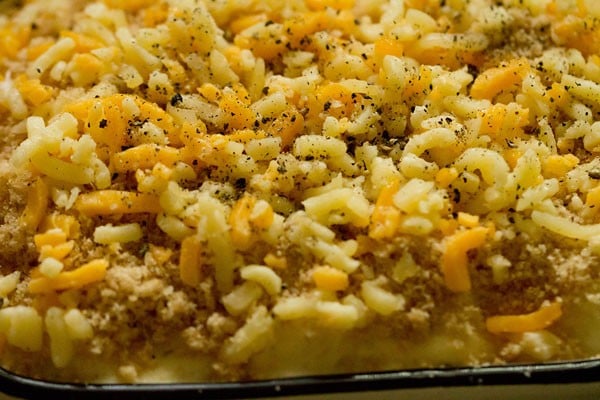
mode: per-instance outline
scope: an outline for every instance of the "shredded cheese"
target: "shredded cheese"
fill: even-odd
[[[532,313],[519,315],[509,315],[493,316],[486,319],[486,326],[489,332],[497,334],[502,333],[518,333],[536,331],[546,328],[559,319],[562,314],[561,304],[558,302],[554,302],[542,307]]]
[[[472,249],[476,249],[484,244],[489,229],[485,227],[475,227],[467,230],[460,231],[454,234],[447,239],[441,261],[441,268],[447,288],[455,292],[465,292],[471,290],[471,282],[468,267],[468,256],[467,252]]]

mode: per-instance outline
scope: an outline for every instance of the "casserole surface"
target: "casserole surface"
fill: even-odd
[[[453,366],[477,366],[587,359],[598,357],[600,209],[600,67],[597,12],[587,1],[290,1],[105,1],[101,2],[31,1],[5,10],[1,23],[0,243],[0,358],[5,369],[36,378],[73,382],[222,382]]]

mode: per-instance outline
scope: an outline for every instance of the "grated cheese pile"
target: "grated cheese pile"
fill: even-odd
[[[95,382],[201,381],[258,379],[311,374],[594,358],[600,354],[596,331],[600,328],[600,13],[592,0],[289,0],[32,1],[2,3],[0,31],[0,364],[11,371],[43,379]]]

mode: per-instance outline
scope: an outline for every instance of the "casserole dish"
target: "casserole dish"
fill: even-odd
[[[395,0],[217,1],[189,0],[75,1],[7,3],[0,24],[0,365],[23,378],[6,379],[35,389],[159,395],[169,390],[246,396],[331,391],[400,386],[501,383],[503,379],[552,379],[563,367],[566,380],[595,371],[600,345],[596,334],[600,324],[600,15],[590,1]]]
[[[502,397],[509,399],[528,393],[528,398],[534,398],[527,388],[538,384],[535,398],[557,399],[567,395],[570,399],[592,398],[600,393],[598,382],[600,361],[595,360],[586,361],[529,365],[497,366],[491,367],[381,372],[347,375],[293,378],[259,382],[126,385],[79,385],[45,382],[17,376],[4,370],[0,371],[3,392],[19,398],[40,399],[55,395],[67,399],[105,399],[131,397],[149,399],[246,399],[280,397],[308,397],[312,395],[329,396],[341,393],[352,398],[376,398],[392,390],[398,399],[409,394],[411,398],[425,398],[419,389],[444,388],[444,398],[448,399],[467,394],[474,394],[467,390],[479,387],[484,391],[475,392],[480,399],[482,394],[500,392],[499,386],[507,387]]]

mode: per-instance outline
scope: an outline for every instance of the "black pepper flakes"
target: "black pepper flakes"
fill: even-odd
[[[453,191],[453,200],[455,203],[459,203],[461,199],[461,192],[456,188],[454,188]]]
[[[183,98],[181,94],[179,93],[175,93],[177,94],[173,95],[170,101],[170,103],[172,106],[176,106],[180,104],[183,100]]]
[[[241,190],[245,189],[247,184],[247,180],[244,178],[238,178],[234,183],[234,185],[236,189]]]

